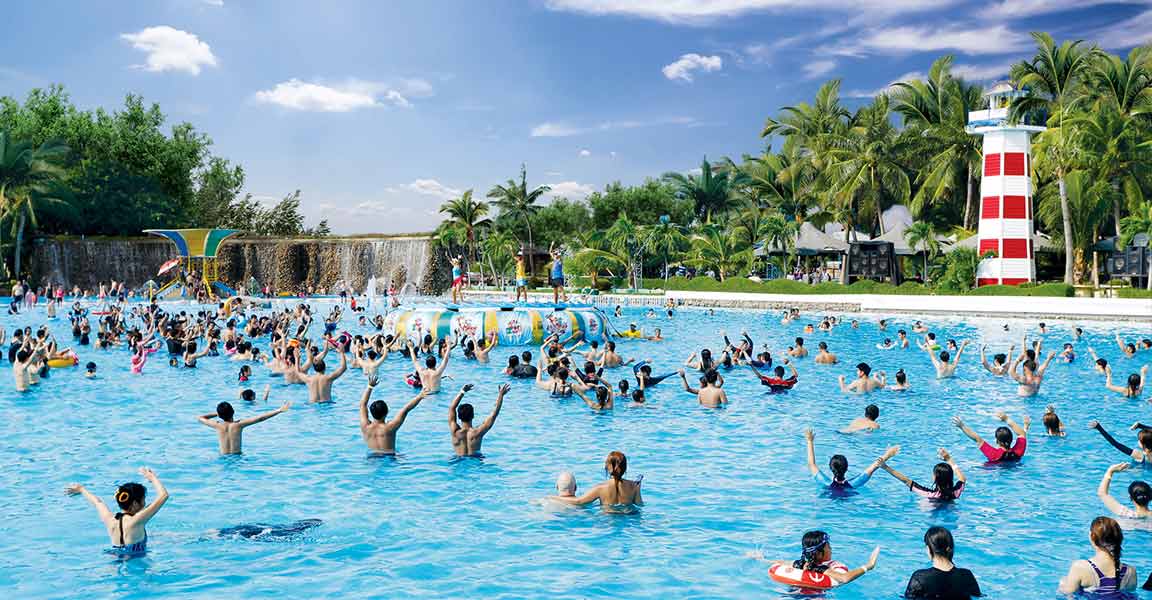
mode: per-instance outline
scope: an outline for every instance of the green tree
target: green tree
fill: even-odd
[[[1065,264],[1064,283],[1072,285],[1074,278],[1074,237],[1072,229],[1072,216],[1066,189],[1066,175],[1078,166],[1079,150],[1071,124],[1066,122],[1087,99],[1087,82],[1093,62],[1099,55],[1099,50],[1084,46],[1083,41],[1065,42],[1058,46],[1048,33],[1033,32],[1032,37],[1037,41],[1037,51],[1033,58],[1013,65],[1011,72],[1012,79],[1030,92],[1015,100],[1010,107],[1010,117],[1016,121],[1029,114],[1044,112],[1048,113],[1047,130],[1040,134],[1037,143],[1039,147],[1033,153],[1037,169],[1050,174],[1057,180],[1062,218],[1062,231],[1065,248]]]
[[[1080,262],[1097,238],[1096,233],[1098,227],[1108,216],[1110,204],[1110,186],[1107,180],[1097,179],[1088,171],[1078,170],[1067,173],[1064,180],[1064,193],[1069,208],[1074,255]],[[1046,229],[1055,232],[1054,241],[1063,242],[1060,225],[1062,220],[1062,202],[1058,185],[1054,182],[1049,182],[1040,188],[1037,198],[1036,216]]]
[[[16,277],[22,277],[21,258],[26,223],[37,225],[37,207],[46,204],[65,203],[69,195],[61,180],[65,169],[60,165],[69,152],[69,148],[57,140],[50,140],[36,146],[31,141],[19,141],[11,138],[8,131],[0,131],[0,216],[11,220],[15,237],[14,258],[14,272]]]
[[[715,269],[722,283],[730,274],[746,268],[750,262],[752,254],[751,248],[744,244],[739,236],[728,230],[717,225],[706,223],[700,227],[699,231],[691,237],[692,255],[688,262],[700,269]]]
[[[840,146],[831,151],[833,161],[831,165],[832,195],[833,200],[857,210],[859,204],[871,200],[879,233],[884,234],[883,220],[884,199],[888,199],[888,204],[903,203],[909,199],[911,187],[908,176],[898,159],[900,151],[896,143],[896,132],[889,119],[889,101],[886,95],[879,95],[871,104],[860,109],[852,119],[852,125]]]
[[[537,243],[542,246],[566,244],[570,242],[573,232],[588,226],[590,215],[588,207],[584,202],[565,198],[558,198],[541,208],[531,216],[532,229]]]
[[[535,272],[532,258],[535,250],[531,224],[531,215],[541,208],[535,203],[552,188],[545,185],[529,189],[526,180],[526,165],[522,164],[519,183],[511,178],[503,185],[496,185],[488,192],[487,197],[493,199],[500,212],[518,220],[522,220],[527,228],[527,241],[530,248],[528,255],[528,273]]]
[[[664,215],[660,218],[656,224],[644,227],[642,231],[643,248],[661,257],[664,265],[663,272],[665,283],[668,278],[669,265],[671,257],[679,253],[686,244],[688,240],[683,226],[678,224],[669,216]]]
[[[638,255],[642,248],[642,231],[623,213],[612,226],[604,232],[604,238],[609,249],[619,256],[626,257],[626,266],[628,270],[630,284],[634,288],[641,287],[636,267]]]
[[[1134,237],[1143,234],[1152,240],[1152,202],[1146,201],[1135,208],[1130,215],[1122,219],[1120,242],[1121,246],[1127,246],[1131,244]],[[1149,254],[1149,276],[1147,280],[1147,289],[1152,290],[1152,254]]]
[[[764,249],[767,254],[773,249],[779,248],[784,254],[783,271],[790,271],[792,265],[796,258],[796,241],[801,223],[790,219],[780,214],[770,214],[766,220],[763,232]]]
[[[666,215],[678,224],[687,225],[693,219],[693,207],[690,201],[677,198],[673,186],[667,182],[656,179],[646,179],[643,184],[635,186],[624,186],[617,181],[606,186],[604,190],[592,193],[586,200],[591,212],[592,226],[598,229],[608,229],[622,214],[626,214],[638,224],[645,225],[656,223],[661,216]]]
[[[468,189],[458,198],[453,199],[441,205],[439,212],[449,215],[450,220],[464,230],[466,242],[469,253],[469,263],[476,263],[478,259],[477,229],[489,222],[486,216],[490,207],[486,201],[473,200],[473,189]]]
[[[195,225],[208,228],[225,227],[233,205],[239,196],[245,182],[245,173],[241,166],[232,164],[226,159],[218,157],[211,157],[204,168],[196,176],[195,209],[193,219]]]
[[[692,202],[696,218],[703,222],[711,222],[712,217],[725,213],[732,207],[734,197],[731,174],[725,171],[714,169],[705,157],[701,164],[699,175],[671,172],[664,174],[663,179],[672,185],[677,196]]]
[[[775,135],[797,139],[804,151],[803,155],[819,173],[828,165],[829,153],[839,142],[848,126],[851,113],[840,104],[839,97],[840,79],[834,79],[823,84],[819,89],[813,104],[802,103],[781,108],[782,116],[778,119],[768,118],[760,137],[769,137]]]
[[[929,279],[929,261],[939,254],[941,247],[935,228],[932,224],[924,221],[917,221],[908,226],[903,233],[904,239],[911,249],[923,252],[923,277],[926,284]]]

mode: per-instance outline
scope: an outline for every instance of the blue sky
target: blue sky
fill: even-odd
[[[111,2],[39,1],[13,4],[0,44],[0,94],[22,97],[31,88],[62,82],[80,107],[117,107],[127,91],[159,103],[173,121],[189,120],[214,140],[213,152],[245,166],[250,192],[269,201],[301,188],[309,221],[324,217],[341,233],[428,231],[439,221],[438,205],[468,187],[481,195],[528,164],[530,184],[552,184],[557,193],[576,199],[615,180],[632,183],[673,170],[686,171],[708,158],[759,152],[762,122],[781,106],[809,100],[822,81],[839,76],[849,105],[863,102],[894,80],[925,71],[936,56],[955,53],[958,72],[972,79],[996,79],[1014,61],[1031,55],[1030,30],[1047,30],[1059,38],[1085,38],[1116,52],[1152,41],[1152,0],[1117,2],[1050,0],[963,2],[951,0],[473,0],[448,1],[256,0],[125,0]]]

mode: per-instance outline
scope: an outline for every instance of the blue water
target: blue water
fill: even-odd
[[[745,371],[726,374],[729,408],[705,410],[671,380],[649,393],[650,406],[595,415],[577,399],[556,401],[528,382],[514,382],[498,422],[484,443],[485,459],[453,460],[446,420],[452,390],[470,381],[478,418],[490,411],[508,349],[497,348],[488,367],[454,358],[444,392],[415,409],[398,436],[398,459],[368,459],[358,430],[357,403],[365,381],[360,371],[350,371],[335,384],[333,405],[309,406],[304,386],[286,386],[259,368],[250,387],[274,386],[268,406],[250,407],[235,399],[237,362],[206,357],[195,370],[169,368],[158,353],[140,376],[129,375],[127,351],[81,349],[81,359],[99,363],[99,379],[87,380],[79,369],[60,369],[29,394],[0,389],[0,419],[5,425],[0,585],[11,598],[288,597],[544,597],[714,598],[793,597],[767,577],[765,565],[743,557],[760,548],[769,558],[796,559],[804,530],[820,527],[830,533],[834,558],[858,567],[876,544],[883,548],[877,570],[829,594],[833,598],[897,598],[912,571],[929,565],[920,539],[927,526],[944,525],[957,536],[956,564],[972,569],[991,598],[1050,598],[1071,561],[1092,555],[1086,532],[1091,519],[1107,512],[1094,493],[1106,466],[1124,459],[1085,424],[1095,417],[1131,446],[1133,420],[1152,421],[1148,401],[1128,400],[1106,390],[1086,357],[1089,343],[1114,364],[1119,381],[1143,362],[1121,358],[1111,336],[1149,336],[1147,325],[1087,322],[1075,364],[1053,363],[1039,398],[1019,399],[1011,382],[987,375],[977,363],[980,342],[1000,353],[1035,323],[997,320],[924,318],[942,338],[973,339],[954,380],[937,382],[923,351],[877,351],[874,344],[914,319],[893,316],[889,334],[876,331],[876,316],[860,315],[861,329],[840,326],[831,333],[802,334],[809,316],[785,327],[763,312],[682,310],[673,320],[647,320],[637,308],[615,323],[664,327],[667,343],[620,342],[623,355],[654,359],[657,373],[676,368],[693,350],[720,347],[719,329],[736,335],[744,327],[778,357],[794,336],[828,342],[843,364],[823,367],[799,360],[800,384],[788,395],[771,396]],[[881,470],[855,498],[824,498],[804,468],[803,429],[814,426],[820,466],[836,451],[848,456],[853,474],[895,443],[904,449],[891,464],[921,482],[929,479],[937,447],[949,447],[970,480],[964,495],[953,507],[927,506]],[[90,505],[62,493],[67,484],[81,481],[110,504],[116,483],[137,479],[142,464],[154,468],[171,493],[170,502],[149,525],[149,555],[121,563],[102,553],[109,540]],[[637,516],[604,515],[597,509],[556,509],[540,504],[562,469],[573,470],[583,491],[602,479],[604,458],[612,449],[627,453],[630,477],[643,473],[646,505]],[[975,445],[947,422],[957,413],[982,435],[991,437],[1000,409],[1035,420],[1027,457],[1015,468],[987,468]],[[233,401],[241,418],[292,400],[292,411],[246,430],[243,457],[218,457],[215,433],[194,420],[223,400]],[[834,381],[862,359],[891,374],[903,366],[915,389],[861,397],[840,394]],[[251,523],[286,523],[319,518],[324,524],[295,539],[264,541],[218,536],[215,530]],[[388,401],[394,412],[413,395],[402,379],[412,365],[397,355],[384,364],[375,398]],[[1152,567],[1152,532],[1127,522],[1124,558],[1145,576]],[[872,401],[882,409],[879,433],[851,436],[836,433]],[[1068,438],[1044,438],[1040,417],[1052,402],[1068,426]],[[1128,482],[1152,474],[1138,468],[1117,475],[1112,490],[1125,502]],[[1044,346],[1058,350],[1074,323],[1053,323]],[[0,319],[3,328],[43,323],[43,311]],[[50,322],[61,342],[71,341],[66,319]],[[610,379],[631,378],[631,368],[622,368]]]

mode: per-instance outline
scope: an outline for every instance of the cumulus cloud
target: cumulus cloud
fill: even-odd
[[[155,26],[143,29],[135,33],[121,34],[120,38],[146,54],[145,64],[137,66],[151,72],[180,71],[198,76],[204,66],[217,66],[217,61],[208,44],[202,41],[194,34],[168,26]]]
[[[635,17],[674,23],[695,24],[706,24],[722,18],[731,18],[754,12],[773,10],[781,11],[796,10],[800,11],[850,9],[857,13],[872,14],[876,13],[893,14],[925,11],[955,3],[959,0],[706,0],[546,0],[546,6],[552,10],[575,12],[599,16],[610,15]]]
[[[580,157],[587,157],[591,156],[592,152],[586,149],[581,149],[578,153]]]
[[[205,4],[216,7],[224,7],[224,0],[201,0],[202,3]]]
[[[990,5],[982,9],[983,16],[994,19],[1009,18],[1019,18],[1077,10],[1097,5],[1108,4],[1146,4],[1149,0],[1006,0],[1002,2]]]
[[[681,80],[687,82],[693,82],[693,71],[711,72],[722,69],[723,62],[720,56],[706,56],[694,53],[683,54],[677,61],[663,67],[662,71],[665,77],[670,80]]]
[[[814,61],[804,65],[803,70],[807,79],[812,79],[820,77],[832,71],[837,66],[837,62],[833,60],[824,59]]]
[[[923,80],[927,77],[923,72],[913,71],[904,74],[894,79],[885,85],[881,87],[871,90],[851,90],[846,92],[843,96],[851,98],[871,98],[891,91],[895,83],[899,82],[917,80]]]
[[[573,181],[563,181],[561,182],[548,184],[551,189],[547,194],[553,198],[558,198],[562,197],[570,199],[582,199],[594,192],[594,187],[588,184],[583,184]]]
[[[952,75],[971,81],[988,81],[1007,77],[1011,67],[1011,63],[998,63],[996,64],[979,65],[961,64],[953,66],[952,71]]]
[[[456,189],[448,186],[434,179],[417,179],[410,183],[399,185],[401,189],[423,195],[435,197],[444,200],[448,200],[456,198],[462,195],[462,190]]]
[[[632,129],[652,126],[671,125],[695,126],[700,123],[693,117],[677,116],[665,119],[643,120],[629,120],[607,121],[590,125],[577,125],[562,121],[549,121],[533,127],[530,133],[531,137],[568,137],[597,132],[603,132],[624,129]]]
[[[1097,30],[1091,35],[1091,39],[1099,40],[1104,47],[1112,49],[1142,46],[1152,44],[1152,10],[1148,10],[1124,21],[1107,26]]]
[[[303,81],[294,78],[277,84],[271,89],[256,92],[254,97],[257,102],[273,104],[292,110],[316,112],[348,112],[360,109],[385,106],[408,108],[413,105],[408,98],[432,95],[432,87],[424,80],[402,80],[395,84],[351,79],[342,83],[330,84]]]
[[[972,55],[992,55],[1024,51],[1030,48],[1033,42],[1025,33],[1014,31],[1003,24],[989,27],[978,27],[969,29],[905,26],[874,29],[863,34],[857,43],[844,49],[844,53],[855,54],[871,52],[896,54],[900,53],[954,51]]]

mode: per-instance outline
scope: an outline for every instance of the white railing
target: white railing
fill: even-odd
[[[968,123],[999,120],[1006,120],[1008,116],[1008,108],[987,109],[976,111],[972,111],[968,113]]]

